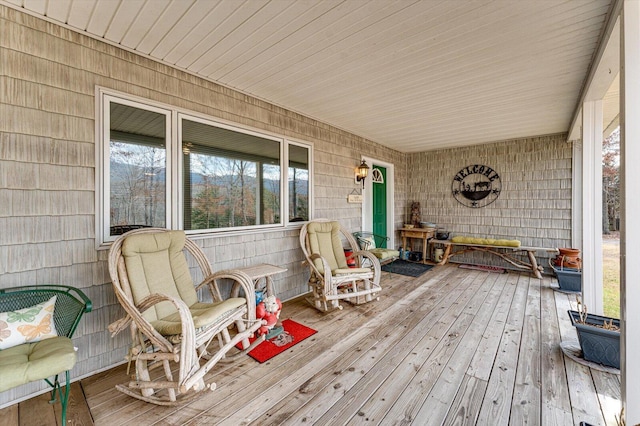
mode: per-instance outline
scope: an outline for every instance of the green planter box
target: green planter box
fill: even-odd
[[[583,354],[584,359],[592,362],[619,369],[620,367],[620,332],[604,329],[596,326],[603,325],[605,321],[610,322],[612,318],[587,313],[586,324],[580,323],[580,314],[576,311],[570,310],[568,312],[573,325],[576,329],[579,341]],[[613,319],[613,324],[620,328],[620,321],[617,319]]]

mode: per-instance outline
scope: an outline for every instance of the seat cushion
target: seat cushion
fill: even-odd
[[[455,243],[468,244],[487,245],[494,246],[513,247],[515,248],[520,247],[521,243],[519,240],[493,239],[487,239],[474,237],[462,236],[455,236],[450,240]]]
[[[375,255],[378,259],[383,260],[400,257],[399,256],[399,251],[397,250],[382,248],[375,248],[368,251]]]
[[[76,352],[70,339],[66,337],[55,337],[34,343],[26,343],[0,351],[0,392],[7,390],[25,383],[50,377],[70,369],[76,364]]]
[[[246,299],[242,298],[230,298],[218,303],[204,303],[198,302],[192,305],[190,309],[196,329],[205,327],[228,317],[234,313],[236,309],[246,304]],[[151,322],[152,326],[161,334],[165,336],[176,335],[182,333],[180,317],[177,312]]]
[[[340,268],[332,271],[333,276],[334,275],[353,274],[359,274],[370,273],[372,269],[368,268]]]

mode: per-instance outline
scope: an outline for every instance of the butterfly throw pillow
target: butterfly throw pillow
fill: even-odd
[[[14,311],[4,312],[0,313],[0,350],[5,349],[25,343],[31,343],[58,336],[55,327],[53,319],[53,313],[57,296],[55,296],[46,301],[33,306]]]

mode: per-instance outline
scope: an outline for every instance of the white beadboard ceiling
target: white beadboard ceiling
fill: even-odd
[[[612,0],[396,0],[0,0],[4,3],[100,39],[338,127],[403,152],[414,152],[569,131],[591,62],[600,41]]]

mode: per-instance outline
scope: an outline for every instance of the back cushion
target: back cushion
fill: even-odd
[[[318,253],[327,260],[332,271],[336,269],[342,269],[347,268],[346,258],[342,247],[342,243],[340,237],[340,226],[338,222],[311,222],[307,225],[307,229],[311,254]],[[313,262],[319,271],[324,274],[324,269],[321,261],[318,259]]]
[[[361,247],[362,250],[369,250],[374,249],[376,248],[376,244],[375,239],[372,235],[371,237],[362,238],[362,242]]]
[[[197,297],[183,250],[185,242],[185,235],[183,231],[170,231],[160,233],[138,234],[127,237],[123,243],[122,250],[135,304],[150,294],[158,293],[175,297],[182,300],[189,306],[197,302]],[[169,302],[161,302],[145,312],[144,315],[147,320],[152,321],[176,312],[175,306]]]

